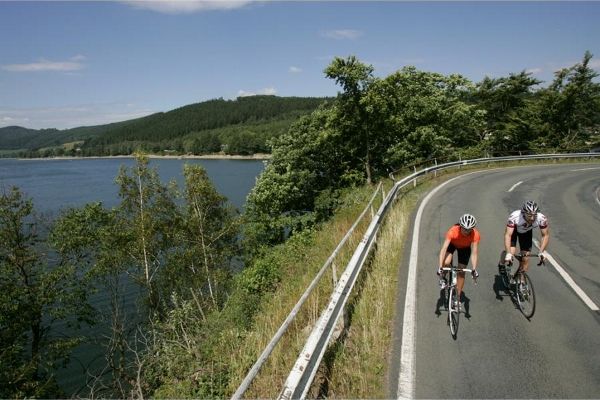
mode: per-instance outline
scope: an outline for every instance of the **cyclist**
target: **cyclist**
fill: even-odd
[[[475,279],[480,275],[477,271],[478,257],[478,246],[480,239],[480,233],[475,227],[477,223],[475,217],[470,214],[464,214],[459,219],[458,223],[454,225],[447,231],[445,240],[439,254],[439,266],[436,274],[440,277],[440,288],[442,289],[446,287],[445,271],[441,271],[443,267],[450,267],[455,250],[458,254],[458,268],[466,268],[470,258],[472,261],[472,275]],[[457,275],[457,291],[458,299],[461,299],[462,290],[464,286],[465,273],[460,271]]]
[[[529,255],[532,247],[532,234],[534,228],[539,227],[542,236],[542,240],[539,248],[540,262],[544,261],[543,253],[547,246],[549,241],[549,229],[547,217],[541,213],[539,207],[535,201],[528,200],[523,204],[521,209],[511,212],[508,219],[504,237],[505,257],[505,264],[512,262],[513,256],[516,252],[516,244],[518,239],[521,255]],[[519,262],[519,270],[528,271],[528,257],[523,257]],[[504,265],[500,265],[500,273],[503,273]]]

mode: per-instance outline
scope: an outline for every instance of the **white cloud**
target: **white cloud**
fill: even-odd
[[[266,88],[256,91],[256,92],[241,90],[238,91],[238,97],[245,97],[259,95],[276,95],[277,93],[276,89],[271,87],[270,88]]]
[[[302,72],[302,69],[298,67],[294,66],[290,66],[289,71],[291,73],[298,73]]]
[[[38,72],[47,71],[64,72],[77,71],[82,69],[86,66],[82,62],[86,58],[80,54],[65,61],[53,61],[42,59],[37,62],[25,64],[14,64],[2,65],[2,69],[13,72]]]
[[[348,39],[352,40],[357,38],[363,35],[363,32],[361,31],[349,29],[340,29],[338,30],[331,30],[323,32],[322,36],[329,38],[336,39]]]
[[[539,68],[530,68],[532,69],[528,69],[524,72],[534,75],[535,75],[539,74],[543,72],[543,69]]]
[[[100,125],[143,117],[156,112],[156,111],[135,105],[115,103],[109,104],[99,104],[41,108],[19,109],[0,109],[0,126],[21,126],[34,129],[52,128],[65,129],[82,126],[89,126]]]
[[[186,14],[198,12],[217,10],[227,10],[244,7],[246,5],[252,2],[252,0],[144,0],[142,1],[136,0],[121,1],[133,7],[141,9],[146,9],[161,13],[172,14]]]

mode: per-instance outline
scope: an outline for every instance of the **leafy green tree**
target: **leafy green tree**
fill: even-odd
[[[272,141],[272,157],[248,197],[245,218],[245,237],[247,241],[247,248],[257,250],[260,245],[279,243],[290,233],[296,232],[313,225],[317,217],[313,212],[315,199],[321,190],[342,184],[341,177],[347,170],[346,158],[342,154],[344,150],[336,146],[336,142],[329,139],[331,130],[330,125],[332,115],[331,110],[323,108],[314,112],[310,116],[302,117],[291,127],[289,132]]]
[[[218,370],[226,371],[227,366],[216,367],[213,362],[219,349],[219,337],[223,333],[209,323],[221,325],[218,315],[228,301],[232,282],[232,260],[239,252],[239,220],[237,213],[224,197],[216,191],[205,170],[199,165],[186,165],[184,169],[185,185],[181,207],[182,218],[176,239],[177,251],[172,254],[158,278],[163,298],[169,297],[167,312],[162,319],[151,321],[153,339],[143,357],[142,380],[139,386],[148,392],[159,386],[165,377],[189,368],[190,364],[211,362],[210,366],[196,376],[209,381],[195,383],[201,387],[198,397],[208,397],[215,396],[208,387],[216,385]]]
[[[135,311],[127,311],[124,307],[127,281],[125,277],[127,264],[123,258],[124,250],[129,247],[130,238],[127,232],[122,230],[115,210],[105,210],[100,203],[90,203],[81,208],[72,208],[63,211],[57,221],[50,237],[51,242],[64,259],[73,265],[87,266],[87,276],[96,292],[101,292],[108,300],[108,305],[96,309],[97,328],[88,340],[104,349],[103,359],[105,363],[94,362],[84,366],[88,393],[77,394],[86,397],[108,397],[125,398],[129,396],[130,382],[134,382],[134,374],[130,366],[132,341],[130,332],[141,322]]]
[[[54,251],[46,247],[39,233],[43,228],[36,219],[31,200],[24,198],[17,187],[0,195],[0,342],[0,397],[64,397],[56,382],[54,371],[68,362],[71,349],[82,341],[82,337],[66,332],[54,332],[53,327],[57,321],[67,322],[66,327],[77,328],[81,323],[92,324],[93,311],[87,301],[89,282],[84,278],[86,270],[83,266],[63,256],[60,250]],[[57,259],[49,254],[58,255]]]
[[[184,165],[185,188],[183,198],[181,225],[177,233],[177,255],[171,258],[160,275],[161,289],[164,298],[168,298],[176,294],[179,299],[193,299],[201,308],[200,313],[219,308],[225,300],[231,273],[231,264],[233,257],[239,254],[238,240],[240,221],[234,208],[228,203],[226,198],[217,192],[204,169],[198,165]]]
[[[541,134],[540,141],[542,145],[567,149],[575,149],[587,146],[598,138],[600,122],[600,83],[594,82],[595,78],[600,75],[589,66],[593,55],[587,50],[581,62],[571,67],[562,69],[556,72],[554,81],[548,88],[540,91],[537,111],[541,120],[539,129]]]
[[[420,71],[413,67],[406,67],[383,79],[375,81],[370,87],[363,101],[370,115],[369,120],[376,121],[374,133],[379,144],[377,154],[380,173],[395,169],[404,164],[437,157],[441,158],[446,157],[456,148],[474,145],[480,141],[479,131],[482,126],[483,112],[474,105],[467,103],[468,92],[473,88],[471,82],[459,75],[444,76],[440,74]]]
[[[373,74],[373,67],[360,62],[354,55],[344,59],[336,57],[325,70],[326,77],[335,80],[337,84],[341,85],[344,91],[338,95],[336,103],[338,129],[332,131],[337,137],[338,145],[348,148],[363,165],[367,181],[370,185],[372,178],[372,156],[373,146],[371,142],[371,129],[365,104],[362,100],[369,88],[370,84],[374,81]]]
[[[191,151],[195,154],[203,154],[216,153],[221,150],[221,143],[219,137],[214,133],[210,132],[206,132],[201,134],[194,138],[192,142]]]
[[[536,116],[532,108],[535,100],[533,88],[542,82],[532,77],[530,73],[523,71],[518,74],[511,74],[507,77],[495,79],[487,77],[477,85],[473,97],[479,107],[486,111],[485,120],[486,124],[483,138],[487,140],[488,149],[495,152],[508,152],[516,150],[529,150],[531,142],[535,140],[537,136],[535,128],[536,122]]]
[[[455,148],[479,143],[478,131],[482,126],[483,111],[466,101],[472,87],[469,81],[458,75],[446,76],[418,71],[413,67],[408,67],[384,79],[372,78],[373,67],[364,65],[354,57],[344,60],[337,57],[325,71],[328,77],[336,80],[344,89],[331,107],[324,107],[294,124],[288,133],[272,141],[272,158],[248,198],[246,213],[246,237],[250,243],[274,244],[283,241],[288,235],[302,230],[325,218],[335,205],[336,192],[341,188],[385,175],[399,165],[421,159],[446,156]]]
[[[125,248],[119,249],[127,272],[134,282],[144,289],[147,297],[146,302],[151,315],[159,312],[161,300],[156,281],[160,271],[172,251],[176,230],[180,223],[180,217],[174,199],[174,187],[167,187],[161,183],[157,171],[149,167],[149,160],[147,156],[138,153],[135,160],[136,164],[130,169],[122,167],[117,178],[121,200],[118,210],[118,220],[121,225],[121,230],[127,234],[129,242]]]

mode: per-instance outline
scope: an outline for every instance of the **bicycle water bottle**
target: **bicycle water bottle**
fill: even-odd
[[[457,275],[455,271],[452,271],[451,277],[452,276],[451,280],[452,282],[452,286],[455,286],[457,282]]]

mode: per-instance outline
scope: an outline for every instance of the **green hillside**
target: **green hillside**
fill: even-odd
[[[33,157],[42,156],[71,155],[96,156],[130,154],[137,149],[153,153],[202,154],[223,151],[230,154],[249,154],[269,151],[267,142],[271,137],[283,134],[298,117],[310,113],[328,99],[322,98],[280,97],[274,96],[251,96],[229,100],[217,99],[189,105],[164,113],[158,113],[141,118],[112,124],[74,128],[65,130],[49,129],[37,130],[18,127],[10,127],[0,128],[0,154],[7,156]],[[66,145],[74,142],[82,142],[78,149]]]

